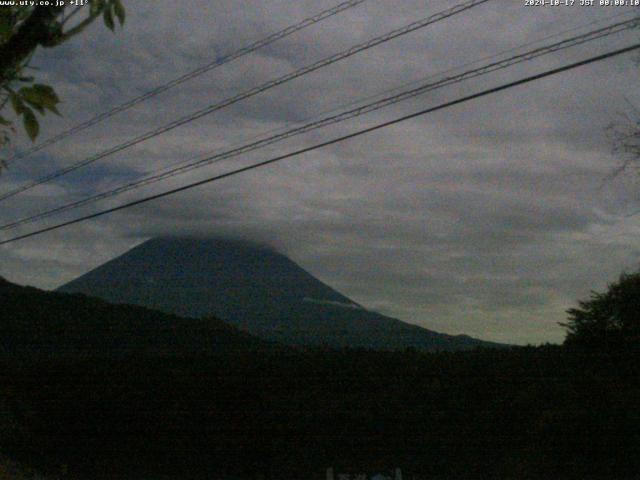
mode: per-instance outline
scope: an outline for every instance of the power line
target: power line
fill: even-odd
[[[469,0],[443,11],[407,25],[328,57],[278,78],[183,117],[168,124],[127,141],[88,158],[28,183],[22,186],[0,195],[0,201],[5,200],[20,193],[63,176],[106,157],[119,152],[188,123],[231,105],[324,67],[401,36],[446,19],[492,0]]]
[[[136,105],[201,75],[286,37],[294,33],[363,3],[368,0],[349,0],[335,6],[287,27],[251,44],[247,45],[232,53],[189,72],[123,103],[109,110],[97,115],[58,134],[18,154],[13,155],[6,160],[7,163],[17,159],[21,159],[101,122]]]
[[[275,157],[260,162],[166,191],[91,214],[15,237],[0,241],[0,245],[4,245],[55,230],[122,210],[154,200],[168,196],[245,172],[266,166],[296,156],[372,132],[402,122],[440,110],[528,83],[573,69],[620,55],[640,48],[640,42],[636,44],[570,64],[530,76],[451,101],[391,120],[339,137]]]
[[[486,74],[544,55],[607,36],[637,26],[638,18],[618,23],[543,47],[538,48],[452,77],[445,78],[437,82],[424,85],[414,89],[332,116],[284,132],[264,139],[181,166],[170,169],[158,174],[138,180],[123,186],[25,218],[0,226],[0,230],[6,230],[82,206],[178,175],[209,164],[255,150],[293,136],[368,113],[421,94],[471,78]]]
[[[230,158],[240,155],[307,132],[369,113],[440,88],[484,75],[552,53],[602,38],[629,29],[634,28],[640,24],[640,16],[632,19],[620,22],[548,45],[544,46],[452,76],[446,77],[438,81],[424,84],[415,88],[333,115],[306,124],[211,156],[183,165],[178,166],[110,190],[27,217],[0,226],[0,230],[7,230],[89,204],[135,189],[151,184]]]

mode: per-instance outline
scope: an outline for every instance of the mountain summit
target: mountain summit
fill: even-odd
[[[288,258],[270,248],[244,241],[225,239],[169,238],[152,239],[61,287],[62,292],[88,294],[115,303],[135,304],[182,316],[199,317],[213,315],[261,338],[294,345],[367,348],[393,350],[411,347],[423,350],[457,350],[494,345],[462,335],[454,336],[438,333],[367,310],[317,279]]]

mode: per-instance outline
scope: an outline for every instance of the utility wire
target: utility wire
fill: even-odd
[[[0,202],[18,194],[65,175],[113,154],[126,149],[231,105],[324,67],[401,36],[446,19],[492,0],[469,0],[443,11],[407,25],[328,57],[261,85],[185,116],[157,129],[151,131],[66,167],[28,183],[22,186],[0,195]]]
[[[541,47],[452,76],[446,77],[438,81],[424,84],[418,87],[333,115],[320,119],[275,135],[270,136],[199,160],[175,167],[116,188],[27,217],[0,226],[0,230],[8,230],[98,201],[172,177],[230,158],[243,154],[304,133],[369,113],[440,88],[494,72],[527,61],[562,50],[599,39],[640,25],[640,16],[633,19],[617,23],[545,46]]]
[[[296,32],[313,25],[358,5],[368,0],[349,0],[335,6],[287,27],[251,44],[247,45],[232,53],[215,60],[125,102],[109,110],[95,116],[86,121],[76,125],[22,152],[9,157],[5,162],[8,163],[14,160],[24,158],[81,131],[82,131],[134,106],[201,75],[286,37]]]
[[[451,101],[388,121],[339,137],[240,168],[179,187],[94,213],[15,237],[0,241],[0,245],[11,243],[112,213],[168,196],[245,172],[263,167],[296,156],[385,128],[392,125],[489,95],[580,67],[640,49],[640,42],[636,44],[570,64],[530,76]]]

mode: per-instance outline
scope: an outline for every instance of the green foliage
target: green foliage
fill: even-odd
[[[52,87],[41,84],[34,84],[33,86],[21,88],[19,92],[24,99],[24,100],[37,109],[42,113],[43,109],[47,109],[59,115],[56,106],[59,102],[59,99]]]
[[[572,345],[601,348],[616,348],[637,347],[640,343],[640,272],[632,274],[622,274],[617,282],[610,285],[605,293],[592,292],[590,299],[579,302],[579,307],[568,310],[568,322],[560,324],[567,329],[566,344]]]
[[[120,0],[114,0],[107,2],[103,7],[103,18],[106,26],[113,31],[115,30],[114,16],[117,18],[121,26],[124,24],[125,18],[125,10],[123,5]]]
[[[125,9],[121,1],[122,0],[114,0],[113,3],[113,10],[121,25],[123,25],[125,21]]]
[[[32,141],[36,138],[39,132],[39,124],[34,109],[41,115],[45,115],[46,109],[60,116],[57,106],[59,99],[53,88],[47,85],[39,84],[22,87],[17,91],[15,91],[9,87],[5,88],[8,92],[10,101],[16,116],[22,117],[24,128]],[[7,127],[12,123],[3,119]]]
[[[7,105],[11,105],[15,118],[21,118],[23,127],[30,139],[34,142],[40,131],[38,115],[42,116],[48,111],[60,115],[57,106],[60,101],[52,87],[44,84],[34,83],[34,78],[22,75],[37,47],[51,48],[60,45],[81,32],[97,18],[101,15],[105,24],[111,31],[115,30],[115,17],[122,27],[125,20],[125,10],[121,0],[89,0],[89,6],[46,6],[20,5],[0,7],[0,113]],[[0,147],[9,143],[11,136],[15,131],[12,120],[4,113],[0,118]],[[87,12],[85,17],[72,26],[67,25],[72,17],[81,12]]]

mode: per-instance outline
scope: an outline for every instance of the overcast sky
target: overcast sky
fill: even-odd
[[[18,283],[53,289],[155,235],[188,234],[234,235],[271,244],[328,284],[364,306],[437,331],[521,344],[562,341],[564,312],[593,289],[602,290],[623,271],[637,270],[640,244],[640,204],[640,182],[631,174],[602,183],[619,162],[606,127],[634,113],[632,105],[640,105],[638,54],[628,54],[441,111],[273,165],[85,223],[0,247],[0,275]],[[2,223],[113,187],[159,169],[285,127],[291,127],[330,110],[575,27],[565,37],[616,21],[606,18],[634,11],[624,7],[526,7],[523,0],[494,0],[452,18],[367,51],[201,119],[4,202],[0,211]],[[33,60],[38,78],[55,86],[62,100],[62,117],[42,121],[42,140],[132,97],[333,5],[338,0],[192,0],[187,2],[126,0],[127,23],[114,35],[100,23],[61,48],[39,52]],[[372,0],[204,75],[15,164],[0,176],[0,190],[5,191],[182,116],[368,39],[457,4],[450,0]],[[233,159],[34,225],[1,234],[1,238],[154,193],[384,121],[499,84],[639,41],[638,29],[543,58],[504,71],[427,94],[399,105]],[[22,133],[15,143],[18,149],[29,146]]]

